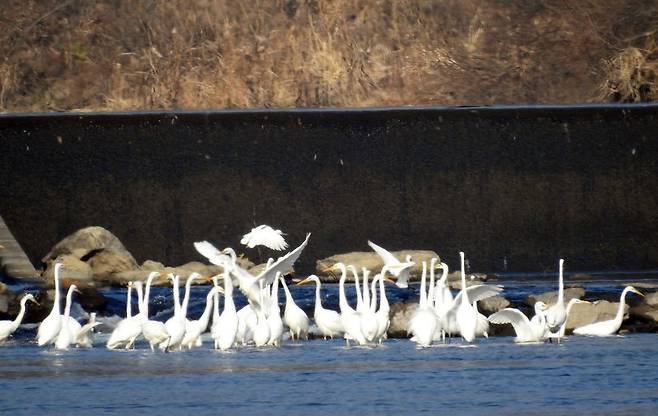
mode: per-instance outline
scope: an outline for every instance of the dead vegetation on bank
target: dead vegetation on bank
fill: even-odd
[[[603,1],[590,0],[504,1],[447,0],[430,2],[418,0],[284,0],[262,1],[213,0],[123,1],[44,0],[40,1],[7,0],[0,11],[0,111],[89,110],[122,110],[172,108],[219,108],[424,105],[435,104],[559,103],[656,100],[658,3],[635,0]]]

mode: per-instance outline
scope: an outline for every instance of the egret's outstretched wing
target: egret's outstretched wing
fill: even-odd
[[[308,233],[304,241],[296,248],[284,256],[281,257],[268,268],[264,270],[257,276],[257,280],[263,280],[264,285],[271,285],[276,277],[277,272],[284,273],[290,269],[297,260],[308,243],[311,233]]]
[[[208,241],[203,241],[201,242],[195,242],[194,245],[195,249],[202,255],[207,258],[210,263],[220,266],[225,266],[230,264],[230,257],[224,254]]]
[[[377,245],[371,241],[368,241],[368,245],[381,257],[385,264],[390,266],[396,264],[401,263],[394,255],[385,249]]]
[[[253,248],[258,245],[262,245],[271,249],[280,251],[286,249],[288,245],[282,235],[281,230],[275,230],[271,227],[267,225],[260,225],[260,226],[253,228],[249,233],[245,234],[240,242],[250,248]]]
[[[78,339],[79,339],[84,336],[90,331],[94,328],[102,324],[102,322],[91,322],[82,326],[80,330],[77,335]]]
[[[497,295],[503,290],[503,286],[498,286],[482,284],[483,285],[475,285],[471,286],[466,289],[468,293],[468,298],[470,302],[475,302],[489,298]],[[461,298],[462,292],[460,291],[454,299],[454,304],[458,306],[461,302]]]
[[[502,324],[511,323],[519,339],[531,339],[533,336],[529,320],[523,313],[516,309],[512,308],[506,308],[493,314],[488,318],[489,322],[496,324]]]

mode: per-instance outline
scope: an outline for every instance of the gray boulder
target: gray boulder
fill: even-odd
[[[43,286],[51,288],[54,287],[54,268],[56,263],[61,263],[64,265],[60,270],[60,283],[63,288],[67,288],[72,282],[81,287],[94,286],[94,282],[92,269],[89,264],[70,254],[61,254],[52,261],[49,262],[45,271],[43,272],[42,277],[45,281]]]
[[[501,296],[495,296],[479,301],[477,305],[480,312],[486,316],[488,316],[510,306],[511,303],[505,298]]]
[[[567,319],[566,325],[566,329],[569,330],[593,323],[611,319],[616,315],[619,307],[619,303],[602,300],[591,303],[578,303],[573,306]],[[629,308],[626,304],[624,319],[628,318],[628,312]]]

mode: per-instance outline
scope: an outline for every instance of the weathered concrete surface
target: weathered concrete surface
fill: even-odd
[[[437,251],[448,265],[458,265],[458,251],[466,251],[472,270],[540,271],[553,267],[558,256],[568,257],[570,270],[658,268],[658,181],[658,105],[554,107],[443,108],[360,110],[159,112],[138,114],[90,114],[0,115],[0,178],[0,213],[35,265],[56,241],[84,226],[100,225],[115,233],[139,262],[152,258],[170,265],[201,259],[191,244],[207,238],[221,247],[238,244],[241,235],[256,224],[267,223],[283,230],[293,248],[309,230],[314,233],[299,263],[300,272],[312,272],[315,260],[337,253],[367,250],[367,238],[391,250],[419,248]]]

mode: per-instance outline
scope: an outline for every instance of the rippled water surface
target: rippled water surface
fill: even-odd
[[[95,348],[61,352],[40,348],[32,343],[35,330],[21,329],[12,341],[0,347],[0,415],[90,414],[197,415],[255,415],[430,414],[516,414],[520,415],[597,414],[658,414],[658,334],[636,334],[603,338],[569,337],[561,345],[549,344],[514,345],[511,337],[480,339],[473,345],[463,345],[460,341],[423,350],[406,340],[387,340],[383,346],[346,348],[342,340],[287,342],[279,349],[245,348],[227,353],[213,351],[207,337],[202,349],[164,354],[151,352],[142,341],[134,351],[108,351],[103,346],[108,334],[98,334]],[[508,299],[519,300],[528,294],[555,289],[554,282],[504,282]],[[170,289],[156,288],[152,304],[157,319],[166,319],[170,313]],[[621,291],[619,281],[584,283],[589,291],[615,293]],[[190,314],[194,318],[200,314],[207,286],[193,289]],[[301,306],[307,308],[312,305],[313,287],[293,287],[293,293]],[[117,314],[122,312],[125,290],[115,289],[105,292]],[[334,308],[337,302],[336,285],[324,285],[325,305]],[[390,301],[403,300],[418,290],[401,291],[391,288]]]

